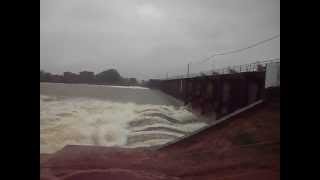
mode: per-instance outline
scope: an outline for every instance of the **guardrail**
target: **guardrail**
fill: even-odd
[[[229,66],[224,68],[216,69],[204,72],[182,75],[174,76],[166,78],[160,79],[163,80],[168,80],[179,79],[192,78],[202,76],[220,75],[225,74],[232,74],[246,72],[254,72],[265,71],[266,69],[267,64],[273,63],[280,62],[280,58],[276,58],[278,59],[271,59],[263,61],[260,61],[252,63],[239,65],[233,66]]]

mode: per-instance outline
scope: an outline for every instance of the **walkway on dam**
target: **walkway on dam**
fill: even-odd
[[[265,102],[245,112],[238,114],[230,119],[188,138],[171,145],[158,150],[134,149],[113,148],[86,146],[68,146],[54,154],[41,156],[41,179],[88,180],[108,179],[119,180],[129,179],[132,180],[191,180],[195,179],[200,180],[210,180],[214,179],[219,180],[229,180],[233,179],[242,180],[269,180],[280,179],[280,117],[279,102]]]

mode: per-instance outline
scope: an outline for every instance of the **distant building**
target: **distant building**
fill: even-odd
[[[69,83],[75,83],[79,82],[78,77],[78,75],[74,73],[70,72],[64,72],[63,76],[64,82]]]
[[[82,83],[93,83],[95,78],[95,76],[94,72],[87,71],[83,71],[79,73],[79,81]]]
[[[59,75],[52,75],[51,78],[51,82],[55,82],[58,83],[63,82],[63,76]]]
[[[136,78],[129,78],[129,84],[134,85],[136,85],[138,83]]]

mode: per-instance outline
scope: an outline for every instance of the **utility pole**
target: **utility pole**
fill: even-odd
[[[216,65],[216,60],[214,60],[216,59],[212,60],[212,73],[215,73],[213,74],[218,73],[219,73],[219,70]]]
[[[166,74],[166,78],[168,81],[168,71]]]
[[[190,63],[188,63],[187,72],[187,78],[189,78],[190,68]]]

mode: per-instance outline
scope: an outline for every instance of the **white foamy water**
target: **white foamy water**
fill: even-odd
[[[144,104],[138,104],[131,102],[116,102],[103,99],[102,100],[86,97],[68,97],[49,95],[40,95],[40,117],[41,121],[40,129],[41,153],[52,153],[62,148],[66,145],[89,145],[129,147],[129,148],[159,145],[169,142],[188,133],[192,132],[206,125],[206,123],[202,122],[190,112],[182,107],[178,108],[170,105]]]
[[[137,86],[106,86],[109,87],[121,88],[132,89],[138,89],[149,90],[149,88]]]

